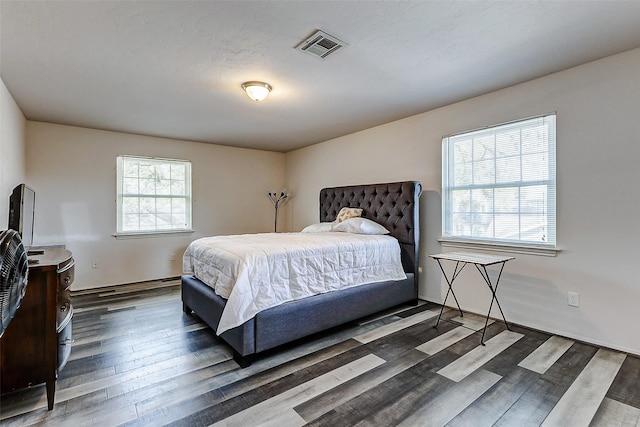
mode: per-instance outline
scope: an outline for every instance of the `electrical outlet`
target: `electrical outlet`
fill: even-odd
[[[580,301],[579,297],[579,293],[573,292],[568,292],[567,300],[567,304],[570,306],[575,307],[579,307]]]
[[[92,268],[94,269],[98,268],[98,264],[97,260],[92,260]]]
[[[175,254],[171,254],[170,259],[170,261],[174,261],[176,260],[176,256]]]

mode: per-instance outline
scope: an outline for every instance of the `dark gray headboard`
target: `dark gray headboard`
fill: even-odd
[[[414,181],[324,188],[320,192],[320,222],[334,221],[342,207],[363,208],[362,216],[383,225],[401,244],[404,268],[406,272],[414,273],[417,287],[417,279],[419,239],[419,199],[422,189],[420,182]]]

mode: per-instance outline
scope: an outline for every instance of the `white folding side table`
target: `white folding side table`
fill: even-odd
[[[516,258],[511,256],[498,256],[464,252],[450,252],[452,253],[431,254],[430,257],[436,260],[448,285],[448,290],[435,326],[437,327],[441,319],[449,293],[453,295],[454,299],[462,317],[463,313],[453,290],[453,283],[465,266],[472,263],[476,268],[488,286],[492,294],[492,299],[487,314],[480,343],[485,346],[484,339],[489,318],[494,300],[499,309],[507,329],[511,330],[500,305],[496,294],[499,282],[506,262]],[[492,284],[486,266],[501,264],[500,271],[494,284]],[[441,260],[446,260],[456,262],[453,273],[448,277],[442,265]]]

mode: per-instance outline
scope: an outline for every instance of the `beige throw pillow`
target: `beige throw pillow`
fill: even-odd
[[[337,223],[340,223],[348,219],[353,218],[361,217],[363,209],[357,208],[343,207],[340,211],[336,219]]]

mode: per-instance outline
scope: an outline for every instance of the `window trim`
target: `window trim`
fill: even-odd
[[[547,113],[509,121],[443,136],[442,141],[442,217],[441,236],[438,240],[443,247],[454,247],[470,249],[482,249],[503,252],[518,253],[547,256],[556,256],[562,249],[558,247],[557,236],[557,204],[556,200],[557,178],[556,172],[557,162],[556,142],[557,134],[557,111]],[[552,178],[543,182],[552,181],[554,189],[553,202],[554,217],[553,221],[554,229],[549,232],[553,234],[554,243],[544,243],[522,242],[509,240],[473,238],[474,237],[444,235],[447,214],[447,199],[445,195],[445,185],[450,178],[444,173],[449,170],[448,140],[453,137],[485,131],[495,128],[546,117],[554,115],[553,140],[553,161],[550,166],[549,173]],[[500,187],[500,184],[490,186],[493,188]],[[526,183],[531,186],[536,183]]]
[[[489,250],[497,252],[503,252],[545,256],[554,257],[563,250],[557,246],[545,245],[523,244],[499,242],[478,241],[470,239],[461,239],[442,237],[438,239],[442,247],[452,247],[466,249],[476,249]]]
[[[112,235],[117,239],[130,239],[150,237],[163,237],[173,235],[181,235],[193,233],[193,216],[192,218],[193,202],[192,171],[192,165],[190,160],[130,155],[116,155],[116,232]],[[188,228],[143,230],[135,231],[120,231],[122,218],[122,204],[123,194],[121,190],[123,178],[122,173],[122,168],[124,159],[130,159],[151,160],[157,162],[170,162],[188,164],[188,176],[184,178],[189,193],[184,197],[188,202],[186,208],[188,210],[187,215],[189,223]]]
[[[181,235],[186,235],[191,234],[196,231],[192,229],[175,229],[177,230],[157,231],[126,232],[115,233],[111,235],[118,240],[123,240],[140,238],[155,237],[163,237]]]

